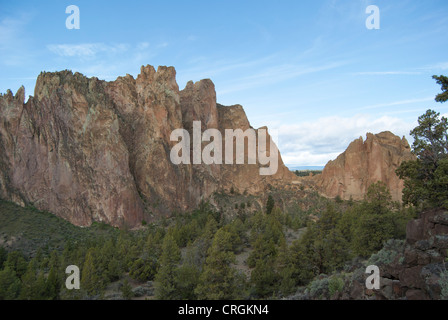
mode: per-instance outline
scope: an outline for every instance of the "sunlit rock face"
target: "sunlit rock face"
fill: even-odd
[[[34,94],[25,104],[25,94],[23,86],[14,96],[10,91],[0,97],[0,197],[22,205],[32,205],[41,210],[47,210],[77,225],[86,226],[95,221],[101,221],[115,226],[137,227],[144,220],[148,221],[180,211],[189,210],[216,191],[227,191],[232,188],[251,194],[264,193],[269,185],[280,185],[292,180],[294,176],[284,165],[278,153],[278,170],[272,175],[260,175],[260,164],[173,164],[170,158],[170,151],[177,142],[169,138],[174,129],[183,128],[192,134],[193,121],[201,121],[201,131],[208,129],[218,129],[225,137],[225,129],[247,129],[251,128],[243,108],[238,105],[228,107],[217,105],[214,83],[209,80],[188,83],[185,89],[180,92],[176,79],[176,70],[172,67],[160,67],[156,70],[151,66],[144,66],[136,79],[129,75],[107,82],[69,71],[41,73],[37,80]],[[244,151],[247,159],[247,146]]]
[[[320,190],[326,195],[330,197],[334,197],[338,196],[346,200],[351,198],[354,200],[360,200],[364,198],[368,188],[372,183],[380,181],[384,182],[389,189],[393,200],[401,202],[404,184],[402,180],[396,175],[395,171],[403,161],[413,160],[415,157],[411,152],[409,144],[405,138],[401,138],[387,131],[376,134],[367,133],[367,138],[364,142],[362,137],[352,142],[345,151],[334,160],[327,163],[321,175],[316,176],[316,182]]]

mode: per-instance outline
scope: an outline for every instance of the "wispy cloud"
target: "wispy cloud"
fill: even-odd
[[[373,76],[377,76],[400,75],[420,75],[426,72],[431,72],[439,70],[448,70],[448,62],[439,62],[437,63],[419,67],[409,68],[413,71],[394,70],[380,71],[375,71],[355,72],[351,74],[353,75],[362,76],[364,75],[369,76],[369,75]]]
[[[270,55],[255,59],[248,58],[236,60],[225,60],[211,61],[204,57],[197,57],[190,60],[190,63],[195,64],[199,64],[202,66],[180,70],[181,74],[188,74],[190,80],[199,80],[205,78],[213,78],[220,75],[224,73],[231,72],[237,70],[260,66],[268,64],[277,57],[275,55]]]
[[[373,109],[387,107],[394,106],[411,104],[415,103],[426,102],[434,100],[434,97],[427,97],[423,98],[408,99],[397,101],[372,105],[362,107],[357,110],[360,110]]]
[[[407,135],[411,129],[413,125],[406,122],[398,118],[389,116],[375,117],[369,115],[360,114],[350,117],[345,117],[335,116],[319,118],[313,121],[309,121],[290,125],[281,125],[277,128],[279,137],[279,148],[282,153],[283,162],[290,164],[303,165],[324,165],[330,160],[332,160],[346,149],[349,143],[361,136],[365,138],[366,133],[370,132],[375,134],[384,131],[390,131],[399,136]]]
[[[260,87],[277,83],[309,74],[326,71],[340,67],[348,63],[344,61],[339,61],[318,66],[296,65],[284,64],[286,65],[278,65],[270,67],[246,77],[232,80],[232,84],[223,87],[219,90],[219,94],[223,95],[236,92],[237,91],[246,90],[251,88]]]
[[[357,72],[353,74],[356,75],[380,75],[378,76],[387,75],[417,75],[421,74],[421,72],[413,71],[374,71],[372,72]]]
[[[448,68],[448,62],[441,62],[434,64],[425,66],[420,68],[421,69],[427,71],[443,70],[447,70]]]
[[[14,17],[7,17],[0,20],[0,56],[1,54],[0,64],[8,66],[19,66],[31,61],[32,53],[29,48],[30,42],[26,35],[25,31],[32,16],[32,13],[21,13]]]
[[[46,46],[49,50],[57,55],[64,57],[77,57],[90,58],[95,57],[98,53],[102,52],[115,53],[121,53],[126,52],[129,48],[129,44],[116,44],[112,45],[101,43],[85,43],[81,44],[51,44]]]

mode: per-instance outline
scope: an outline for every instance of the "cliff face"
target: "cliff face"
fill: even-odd
[[[251,193],[263,192],[268,185],[294,178],[283,164],[280,155],[277,173],[270,176],[259,176],[260,164],[231,165],[173,164],[170,159],[170,150],[178,142],[169,140],[173,130],[183,128],[191,132],[193,121],[201,121],[203,131],[214,127],[224,133],[224,129],[248,129],[250,125],[241,106],[224,107],[216,105],[216,95],[213,83],[209,79],[195,83],[189,82],[184,90],[180,91],[175,79],[176,73],[173,67],[159,67],[157,71],[151,66],[145,66],[135,80],[130,74],[110,82],[103,81],[67,71],[40,74],[37,80],[34,96],[24,103],[25,99],[23,86],[14,96],[10,91],[0,97],[0,197],[22,205],[28,204],[54,213],[77,225],[88,225],[93,221],[101,221],[117,226],[138,226],[143,219],[150,220],[155,216],[168,215],[175,210],[188,210],[217,190],[234,188]]]
[[[345,152],[338,156],[336,160],[328,162],[321,175],[315,177],[318,188],[326,195],[330,197],[334,197],[339,196],[343,199],[347,200],[351,198],[355,200],[363,199],[370,184],[379,181],[383,181],[391,191],[392,199],[396,201],[401,201],[403,186],[403,181],[398,178],[395,171],[402,162],[414,159],[414,155],[411,153],[409,144],[404,137],[401,139],[390,132],[384,132],[377,134],[367,133],[367,138],[364,142],[362,137],[352,142],[348,147]]]

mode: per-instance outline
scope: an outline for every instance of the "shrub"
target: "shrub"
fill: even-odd
[[[391,239],[386,242],[381,250],[376,253],[372,254],[369,260],[368,261],[369,264],[375,265],[379,265],[388,264],[392,263],[395,258],[398,254],[402,252],[404,245],[405,241],[403,240],[397,240]]]
[[[332,277],[329,281],[328,286],[330,297],[331,297],[336,293],[342,292],[342,291],[344,287],[344,282],[342,278],[338,277]]]
[[[312,298],[322,298],[322,297],[327,295],[329,282],[328,278],[323,278],[321,279],[317,279],[311,282],[309,286],[310,294]]]

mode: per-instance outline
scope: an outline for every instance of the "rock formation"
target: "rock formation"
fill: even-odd
[[[406,239],[403,246],[396,248],[384,248],[385,252],[380,255],[392,261],[378,264],[380,271],[380,290],[366,289],[365,282],[368,274],[364,273],[366,266],[361,267],[356,278],[346,282],[344,293],[340,294],[336,299],[352,299],[356,300],[365,299],[390,300],[440,300],[442,296],[442,282],[444,282],[445,291],[448,284],[447,280],[442,281],[442,273],[446,273],[448,266],[447,258],[448,254],[448,213],[442,209],[433,209],[422,213],[418,219],[412,220],[408,223],[406,231]]]
[[[390,132],[386,131],[378,134],[367,133],[367,138],[364,142],[362,137],[352,142],[345,151],[334,160],[327,163],[321,175],[314,176],[317,186],[325,196],[334,197],[339,196],[343,199],[362,200],[369,186],[374,182],[381,181],[385,183],[390,190],[393,200],[401,202],[402,192],[404,185],[402,180],[396,175],[395,171],[402,162],[414,159],[414,155],[411,152],[409,144],[404,137],[401,139]]]
[[[394,280],[397,288],[396,292],[410,300],[427,300],[425,299],[438,300],[441,298],[441,273],[446,271],[448,264],[445,259],[448,255],[448,213],[442,209],[433,209],[422,213],[418,219],[413,220],[408,223],[406,231],[406,240],[404,250],[402,254],[396,257],[392,263],[383,267],[384,278]]]
[[[93,221],[101,221],[117,226],[138,226],[142,220],[149,220],[158,215],[169,215],[176,210],[189,210],[216,191],[235,189],[254,194],[265,190],[269,184],[275,185],[293,179],[294,175],[284,166],[280,156],[277,174],[270,176],[259,176],[260,164],[235,165],[173,164],[170,160],[170,150],[177,142],[170,140],[170,134],[175,129],[184,128],[191,132],[193,121],[201,121],[203,131],[211,127],[222,131],[228,128],[244,130],[251,127],[242,107],[238,105],[229,107],[217,105],[214,84],[209,80],[203,80],[196,83],[189,82],[184,90],[180,91],[176,79],[175,69],[171,67],[159,67],[157,71],[151,66],[144,66],[136,79],[129,75],[108,82],[67,71],[40,74],[36,83],[34,96],[26,102],[23,87],[14,95],[9,91],[0,97],[0,197],[22,205],[32,205],[39,209],[49,211],[77,225],[89,225]]]

